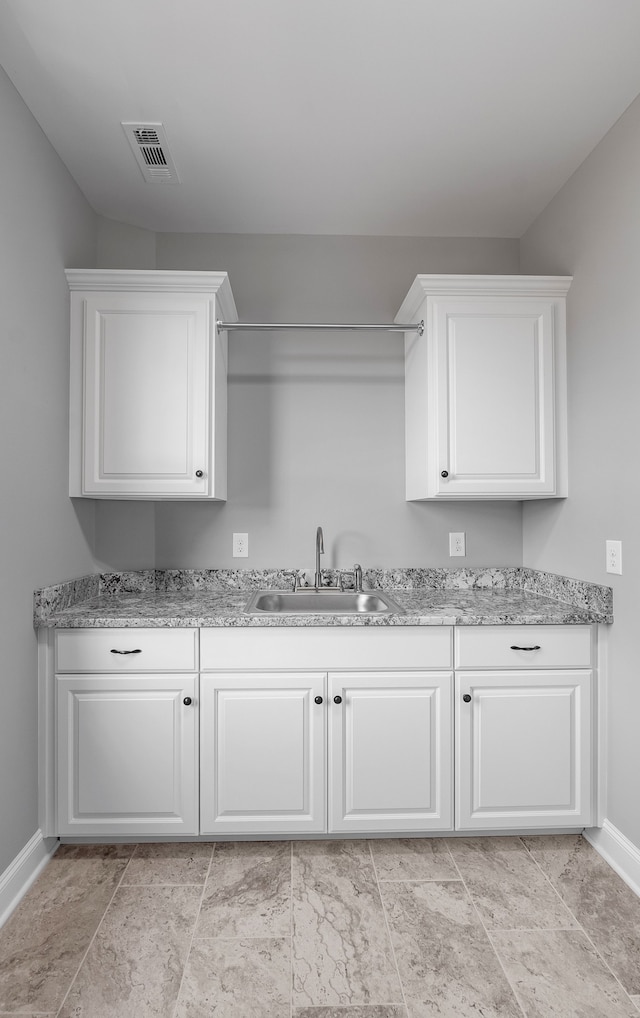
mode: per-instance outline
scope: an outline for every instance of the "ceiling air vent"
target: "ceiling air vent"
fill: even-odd
[[[121,122],[137,162],[145,180],[150,183],[179,183],[180,179],[168,147],[166,134],[161,123],[143,123]]]

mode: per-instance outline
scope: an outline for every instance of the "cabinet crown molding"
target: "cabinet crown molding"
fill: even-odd
[[[225,321],[237,321],[238,316],[227,272],[201,271],[174,271],[111,269],[66,269],[65,274],[71,291],[166,292],[199,293],[215,295]]]
[[[398,322],[409,321],[416,315],[420,306],[427,297],[449,296],[520,297],[545,297],[550,298],[566,296],[572,282],[573,276],[494,275],[460,274],[418,274],[415,279],[394,320]]]

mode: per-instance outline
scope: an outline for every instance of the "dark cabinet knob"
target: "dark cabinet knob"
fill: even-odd
[[[204,476],[204,472],[201,470],[196,470],[195,475],[197,478],[201,478]]]
[[[183,705],[188,706],[192,704],[192,698],[188,696],[185,696],[183,700]]]
[[[321,696],[316,696],[315,699],[315,703],[318,704],[322,704],[323,702],[323,697]]]
[[[446,470],[442,470],[441,472],[441,476],[442,478],[446,478],[449,476],[449,472]]]
[[[466,704],[467,703],[471,702],[472,698],[470,694],[464,694],[463,696],[463,700]]]
[[[335,697],[334,695],[334,703],[338,704],[342,703],[342,698],[340,695],[336,695]]]

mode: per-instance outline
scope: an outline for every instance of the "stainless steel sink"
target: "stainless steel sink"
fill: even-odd
[[[403,611],[388,595],[381,591],[342,591],[325,588],[318,590],[287,591],[269,590],[256,591],[247,602],[244,611],[250,614],[316,614],[320,615],[353,614],[385,614]]]

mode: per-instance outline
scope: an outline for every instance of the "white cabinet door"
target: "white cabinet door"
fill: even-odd
[[[62,835],[192,835],[198,832],[197,787],[197,675],[147,675],[132,674],[113,676],[57,676],[58,750],[58,833]]]
[[[458,673],[456,677],[456,829],[518,829],[589,826],[592,819],[591,735],[592,725],[592,673],[588,671],[550,671],[472,672]]]
[[[86,295],[84,366],[84,490],[86,494],[115,493],[131,495],[206,495],[208,482],[208,432],[210,304],[206,299],[170,294],[107,293]]]
[[[214,834],[322,832],[326,829],[325,806],[325,749],[326,727],[325,673],[234,673],[201,675],[201,833]]]
[[[433,312],[437,394],[432,425],[436,440],[436,451],[430,465],[437,496],[491,496],[550,495],[555,493],[554,335],[552,303],[548,301],[510,303],[491,301],[437,299]]]
[[[353,832],[447,830],[452,828],[452,728],[451,707],[453,678],[450,672],[373,672],[369,673],[330,673],[329,678],[329,747],[330,775],[329,830]]]
[[[529,277],[417,276],[397,319],[425,321],[423,335],[407,333],[405,375],[407,499],[522,499],[566,496],[566,403],[565,296],[571,279],[560,277]]]

